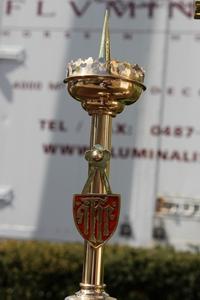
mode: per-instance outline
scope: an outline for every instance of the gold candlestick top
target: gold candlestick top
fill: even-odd
[[[131,64],[127,62],[122,62],[111,58],[109,24],[109,16],[108,11],[106,11],[104,21],[100,46],[99,57],[95,59],[91,57],[84,59],[79,58],[78,60],[69,62],[67,69],[67,78],[63,81],[68,84],[68,90],[71,96],[82,103],[83,108],[91,114],[98,113],[98,114],[105,113],[113,116],[123,111],[125,105],[131,104],[137,101],[141,94],[146,89],[143,84],[144,80],[144,70],[137,64]]]

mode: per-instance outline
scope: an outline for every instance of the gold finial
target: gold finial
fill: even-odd
[[[194,18],[196,19],[200,19],[200,1],[195,1],[195,13]]]
[[[110,62],[111,59],[110,54],[110,40],[109,23],[109,15],[108,10],[106,10],[105,15],[103,27],[101,41],[99,55],[99,59],[103,59],[107,62]]]

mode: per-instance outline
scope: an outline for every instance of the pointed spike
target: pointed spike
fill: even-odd
[[[106,10],[105,15],[103,27],[101,41],[99,55],[99,59],[103,59],[107,62],[110,62],[111,57],[110,54],[110,40],[109,23],[109,15],[108,10]]]

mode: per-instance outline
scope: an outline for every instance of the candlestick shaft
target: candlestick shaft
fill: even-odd
[[[95,144],[99,144],[103,146],[106,150],[111,150],[111,146],[112,128],[112,118],[110,115],[104,114],[99,114],[101,115],[94,114],[93,116],[92,114],[91,126],[90,145],[91,149]],[[92,186],[90,192],[93,193],[98,193],[103,194],[101,193],[106,193],[105,187],[102,184],[99,174],[95,178]],[[109,177],[110,162],[108,162],[107,165],[106,170],[105,170],[108,177]]]
[[[103,247],[95,248],[91,246],[88,242],[85,242],[85,253],[83,269],[82,283],[82,287],[90,285],[94,286],[94,288],[98,290],[98,287],[101,291],[103,288]],[[105,114],[99,114],[101,115],[94,114],[92,117],[91,126],[90,147],[92,148],[94,145],[99,144],[103,146],[106,150],[111,150],[112,121],[112,116]],[[99,193],[101,194],[106,193],[105,188],[102,183],[98,173],[95,177],[90,189],[90,193]],[[108,162],[106,169],[107,176],[109,176],[109,170],[110,166]]]
[[[108,295],[104,290],[103,275],[104,275],[103,256],[103,244],[109,239],[116,229],[119,217],[120,209],[120,196],[112,193],[108,179],[109,175],[112,126],[112,118],[123,111],[125,107],[137,101],[145,87],[143,84],[144,80],[144,71],[136,64],[132,65],[126,62],[111,59],[110,50],[110,42],[108,13],[106,10],[99,55],[99,59],[89,58],[84,60],[80,59],[71,62],[68,66],[67,77],[63,82],[68,83],[68,93],[75,99],[81,102],[82,108],[84,108],[92,118],[90,141],[90,150],[86,151],[85,157],[89,164],[89,174],[81,195],[74,195],[74,202],[73,211],[75,223],[79,232],[85,240],[84,258],[82,280],[80,285],[81,290],[74,295],[66,298],[66,300],[116,300]]]

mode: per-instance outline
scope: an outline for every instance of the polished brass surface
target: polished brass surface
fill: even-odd
[[[194,18],[196,19],[200,19],[200,1],[195,1],[195,13]]]
[[[123,111],[124,105],[128,105],[132,104],[138,100],[141,94],[145,90],[145,86],[139,81],[127,78],[121,78],[117,76],[105,76],[87,75],[83,75],[85,76],[70,77],[67,79],[68,83],[68,90],[70,94],[77,100],[81,101],[84,109],[91,115],[95,113],[106,113],[115,116]]]
[[[103,277],[103,257],[102,252],[103,254],[103,248],[102,246],[96,249],[92,247],[88,242],[85,242],[85,254],[84,265],[83,270],[82,283],[87,284],[91,284],[95,286],[104,286]],[[112,116],[104,114],[100,115],[96,114],[92,116],[91,127],[90,144],[90,148],[94,148],[94,145],[98,144],[102,145],[106,149],[111,150],[111,144],[112,122]],[[99,174],[98,173],[92,184],[90,189],[90,193],[97,193],[101,194],[106,193],[105,187],[102,182]],[[109,172],[110,162],[108,161],[105,171],[109,178]]]
[[[106,114],[102,114],[98,115],[99,114],[93,114],[91,120],[91,124],[90,145],[91,149],[95,144],[99,144],[101,145],[108,150],[111,151],[111,146],[112,126],[112,118],[110,115]],[[103,186],[101,181],[98,175],[92,185],[90,192],[95,193],[105,193],[106,191],[104,186]],[[105,170],[108,177],[109,177],[110,161],[109,162],[108,160],[107,165]]]
[[[102,145],[97,144],[92,147],[91,150],[86,151],[85,156],[86,160],[89,162],[89,171],[88,178],[83,189],[82,193],[85,194],[89,192],[90,190],[90,185],[93,184],[94,186],[95,178],[96,177],[100,175],[101,182],[104,186],[105,193],[110,194],[112,194],[111,188],[109,182],[106,170],[107,169],[107,165],[110,160],[111,155],[110,151],[102,147]]]
[[[87,290],[81,289],[82,290],[78,292],[74,295],[70,296],[64,299],[67,300],[117,300],[114,298],[110,297],[107,293],[103,292],[99,293],[95,293],[93,292],[89,293],[89,290],[85,291]]]
[[[101,40],[100,47],[99,55],[99,59],[105,59],[106,63],[109,63],[111,59],[110,39],[109,24],[109,15],[108,11],[106,11],[104,21],[103,27]]]
[[[88,111],[90,115],[94,113],[106,113],[115,116],[123,111],[124,105],[128,105],[132,104],[138,100],[142,92],[146,89],[143,83],[144,79],[144,71],[137,65],[132,65],[126,62],[121,62],[113,60],[108,63],[93,60],[92,58],[86,59],[88,60],[78,62],[74,67],[70,66],[69,76],[63,82],[68,83],[68,91],[72,97],[81,102],[84,109]]]
[[[108,12],[106,12],[100,46],[99,58],[94,60],[91,56],[87,59],[79,59],[68,64],[67,77],[64,82],[68,84],[68,92],[73,98],[81,102],[82,107],[91,115],[90,149],[93,149],[95,145],[100,145],[106,150],[111,151],[112,118],[123,111],[126,106],[132,104],[137,101],[145,89],[144,82],[144,71],[136,64],[131,64],[127,62],[122,62],[111,58],[110,51],[110,44]],[[84,253],[84,258],[82,280],[80,286],[81,290],[74,295],[67,298],[69,300],[95,300],[100,299],[115,300],[103,291],[105,287],[103,279],[104,272],[103,263],[103,245],[96,248],[85,240]],[[90,194],[107,194],[107,189],[104,180],[101,180],[101,172],[98,172],[89,183],[90,186],[89,191]],[[110,160],[107,160],[103,170],[106,174],[107,182],[109,177]],[[102,154],[96,150],[93,154],[97,161],[102,159]],[[95,164],[89,162],[89,179]]]

